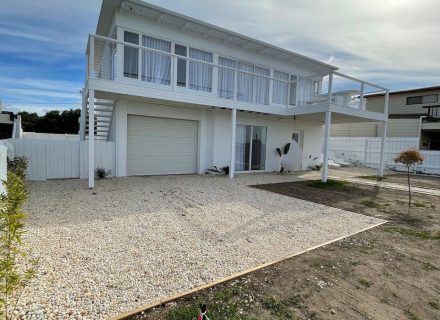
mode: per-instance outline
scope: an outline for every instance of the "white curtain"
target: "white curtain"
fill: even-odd
[[[142,76],[142,80],[149,82],[167,85],[170,85],[171,73],[171,56],[157,52],[153,52],[145,50],[143,50]],[[154,49],[159,50],[166,52],[171,52],[171,43],[167,41],[162,40],[146,36],[143,36],[143,46]]]
[[[288,82],[274,80],[273,87],[273,93],[272,102],[278,104],[286,105],[288,101],[287,102],[288,96],[288,91],[289,87]],[[281,71],[274,70],[274,78],[277,79],[288,81],[289,79],[289,74]]]
[[[296,106],[297,88],[297,82],[291,82],[290,85],[290,99],[289,104],[293,106]],[[290,79],[292,81],[296,80],[296,76],[292,75]]]
[[[299,84],[299,100],[301,105],[303,105],[305,101],[311,100],[313,96],[312,80],[308,79],[300,79]]]
[[[138,63],[139,57],[138,53],[139,53],[138,49],[133,47],[128,46],[124,46],[124,76],[126,77],[138,79]],[[130,43],[138,45],[139,43],[139,35],[131,32],[125,31],[124,34],[124,42]]]
[[[269,104],[269,79],[267,78],[262,77],[254,76],[254,102],[258,104]],[[265,76],[270,76],[270,69],[255,66],[254,71],[257,74]]]
[[[188,88],[201,91],[211,92],[212,88],[212,66],[207,64],[190,61],[189,63]],[[189,48],[189,57],[195,59],[211,63],[213,62],[213,54],[209,52],[204,51],[192,48]]]
[[[246,73],[238,72],[237,81],[238,82],[237,87],[237,100],[245,102],[253,102],[253,75]],[[242,62],[238,62],[237,69],[249,72],[254,72],[254,65]]]
[[[235,170],[238,171],[244,171],[245,169],[245,165],[248,160],[246,157],[245,146],[246,148],[246,126],[244,125],[237,125],[236,128],[236,134],[235,155]]]
[[[235,75],[235,71],[229,69],[221,68],[220,66],[218,77],[219,78],[218,83],[218,97],[226,99],[234,99]],[[219,57],[219,65],[224,66],[231,68],[236,68],[236,61],[234,60],[222,57]]]

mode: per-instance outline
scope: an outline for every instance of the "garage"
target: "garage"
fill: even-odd
[[[198,121],[144,116],[128,115],[127,162],[128,175],[151,175],[174,174],[188,174],[197,172],[198,136]]]

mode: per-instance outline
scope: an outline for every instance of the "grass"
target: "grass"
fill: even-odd
[[[315,188],[325,189],[328,188],[336,188],[334,189],[346,187],[349,183],[345,181],[329,179],[328,178],[327,182],[318,181],[314,181],[308,184],[308,186]]]
[[[433,233],[425,230],[416,230],[398,227],[387,227],[383,229],[387,232],[393,233],[397,233],[403,235],[415,237],[419,239],[430,240],[440,240],[440,232],[437,233]]]
[[[364,279],[359,279],[359,283],[363,286],[368,288],[371,287],[372,283],[371,281]]]
[[[432,307],[433,309],[440,310],[440,305],[438,300],[430,300],[429,302],[428,300],[428,305]]]
[[[244,303],[238,299],[234,299],[239,293],[238,289],[234,288],[232,289],[227,289],[216,292],[214,296],[214,300],[210,303],[205,302],[207,305],[207,314],[209,318],[214,319],[248,320],[251,319],[243,313]],[[204,301],[198,300],[194,300],[191,305],[186,304],[180,305],[174,308],[170,309],[166,317],[167,320],[182,320],[195,319],[199,313],[199,306]]]
[[[262,302],[262,306],[266,309],[270,311],[272,315],[277,317],[279,319],[292,319],[293,315],[286,304],[272,296],[271,296],[264,298]]]
[[[411,309],[406,308],[405,310],[404,308],[404,314],[409,318],[407,319],[414,320],[421,320],[421,318],[419,317],[410,310]]]
[[[370,175],[372,176],[359,176],[358,178],[370,180],[377,181],[382,181],[388,179],[385,177],[381,177],[374,175]]]

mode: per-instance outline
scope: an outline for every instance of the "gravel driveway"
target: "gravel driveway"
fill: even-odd
[[[231,181],[226,177],[198,175],[118,178],[97,181],[95,190],[88,190],[84,180],[58,180],[28,183],[30,192],[27,208],[30,228],[25,240],[32,245],[33,256],[40,258],[38,275],[24,296],[20,313],[36,319],[102,319],[156,300],[258,265],[288,256],[300,251],[378,224],[381,220],[248,187],[249,184],[291,181],[298,179],[295,175],[260,174],[244,174]]]

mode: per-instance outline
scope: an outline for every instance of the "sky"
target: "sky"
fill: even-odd
[[[276,45],[339,67],[341,72],[396,90],[428,86],[440,85],[440,41],[439,0],[257,0],[225,0],[221,1],[207,0],[150,0],[151,3]],[[102,0],[2,0],[2,9],[0,13],[0,97],[4,109],[43,113],[54,108],[60,110],[80,107],[81,97],[79,92],[84,84],[85,62],[85,50],[88,34],[95,32]]]

